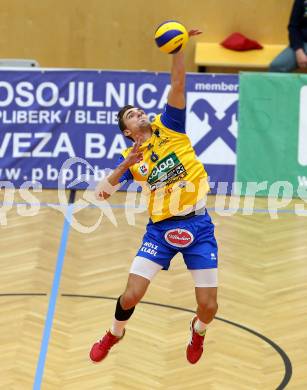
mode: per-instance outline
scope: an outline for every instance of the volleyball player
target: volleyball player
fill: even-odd
[[[205,206],[205,200],[209,187],[207,180],[207,174],[202,164],[197,158],[185,130],[186,103],[185,98],[185,76],[184,53],[180,51],[172,55],[171,78],[171,86],[164,111],[151,122],[142,109],[129,105],[122,108],[118,114],[119,126],[124,135],[134,141],[134,146],[123,151],[117,166],[111,174],[96,187],[96,195],[98,199],[106,199],[117,189],[119,184],[133,178],[142,184],[149,197],[148,208],[150,216],[145,235],[131,266],[126,288],[117,301],[112,325],[101,340],[95,343],[90,352],[90,357],[95,363],[103,360],[114,345],[123,339],[127,323],[155,275],[162,269],[167,270],[173,257],[178,252],[182,253],[186,265],[191,274],[195,284],[195,293],[197,305],[196,315],[191,320],[191,338],[186,350],[187,360],[193,364],[199,360],[203,351],[203,344],[206,332],[217,311],[217,244],[214,235],[214,226]],[[189,36],[200,35],[200,30],[190,30]]]

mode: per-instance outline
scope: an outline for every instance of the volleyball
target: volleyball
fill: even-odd
[[[163,52],[169,54],[173,54],[183,50],[185,46],[188,41],[189,37],[188,33],[185,27],[180,23],[176,21],[167,21],[158,26],[155,32],[155,41],[159,49]]]

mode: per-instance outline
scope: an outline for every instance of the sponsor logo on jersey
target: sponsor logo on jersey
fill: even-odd
[[[172,245],[178,247],[186,247],[190,245],[194,240],[194,238],[193,234],[189,231],[185,229],[171,229],[166,232],[164,237],[167,242]]]
[[[150,189],[153,191],[164,186],[180,180],[187,175],[187,173],[183,165],[178,158],[176,154],[175,155],[174,151],[158,162],[151,172],[149,176],[147,181],[150,186]]]
[[[169,137],[165,137],[167,138],[164,138],[159,142],[158,147],[160,147],[169,142],[169,140],[170,142]]]
[[[142,176],[146,176],[148,174],[149,168],[147,163],[146,162],[142,162],[144,163],[140,164],[139,169],[139,171]]]
[[[187,186],[187,182],[185,181],[181,181],[178,185],[179,188],[185,188]]]
[[[148,253],[149,254],[153,256],[155,256],[157,255],[158,245],[156,245],[150,242],[144,242],[140,250],[140,252]]]

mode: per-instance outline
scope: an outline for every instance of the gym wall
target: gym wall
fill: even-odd
[[[32,58],[37,60],[42,67],[138,70],[161,71],[169,71],[169,58],[155,47],[153,36],[155,28],[161,22],[171,19],[179,20],[189,28],[196,27],[203,30],[203,35],[196,39],[212,42],[219,42],[232,32],[238,31],[263,43],[287,43],[287,25],[293,0],[220,0],[158,0],[154,2],[133,0],[2,0],[0,18],[0,58]],[[186,51],[188,71],[197,71],[194,62],[194,45],[192,41]]]

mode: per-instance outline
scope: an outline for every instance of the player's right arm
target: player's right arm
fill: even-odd
[[[120,188],[121,179],[129,169],[133,165],[141,161],[143,157],[142,153],[139,149],[141,144],[139,138],[135,143],[127,157],[118,165],[110,175],[102,180],[96,187],[95,192],[95,196],[97,200],[105,200],[108,198],[116,191]]]

